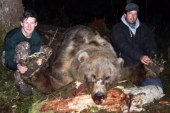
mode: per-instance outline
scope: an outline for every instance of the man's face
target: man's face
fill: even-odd
[[[33,34],[32,33],[37,25],[37,22],[35,18],[33,17],[29,17],[25,19],[21,22],[22,30],[23,34],[27,37],[29,37]]]
[[[126,21],[132,24],[136,22],[138,15],[137,11],[133,10],[131,11],[130,11],[124,14]]]

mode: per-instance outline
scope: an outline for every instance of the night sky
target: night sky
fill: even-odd
[[[37,12],[39,19],[39,23],[45,24],[49,24],[59,26],[71,26],[79,24],[83,24],[85,25],[96,18],[104,18],[106,19],[106,23],[109,27],[116,23],[120,21],[120,17],[122,16],[126,3],[126,0],[23,0],[23,2],[25,9],[33,9]],[[169,25],[170,23],[170,18],[169,14],[170,2],[169,0],[158,1],[152,0],[134,0],[132,1],[136,3],[140,6],[139,19],[143,22],[153,24],[153,25],[161,27],[161,26],[166,27],[163,25]]]

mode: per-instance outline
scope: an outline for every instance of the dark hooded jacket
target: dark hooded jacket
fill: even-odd
[[[123,58],[125,62],[124,64],[125,68],[127,66],[131,66],[136,64],[140,62],[140,57],[144,55],[147,55],[151,57],[154,57],[155,54],[157,49],[154,37],[154,35],[150,29],[144,24],[140,23],[138,27],[137,26],[135,36],[130,29],[124,22],[121,22],[113,26],[111,36],[111,42],[114,48],[117,53],[118,56]]]

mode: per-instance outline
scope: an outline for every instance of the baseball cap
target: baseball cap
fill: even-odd
[[[125,8],[125,12],[130,12],[128,11],[137,10],[135,11],[139,12],[139,6],[137,4],[133,3],[128,3]]]

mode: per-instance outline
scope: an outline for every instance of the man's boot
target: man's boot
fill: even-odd
[[[23,78],[22,80],[21,75],[17,70],[14,74],[15,84],[16,88],[18,89],[19,93],[25,96],[32,96],[32,91],[30,87],[28,87],[28,85],[24,83]]]

